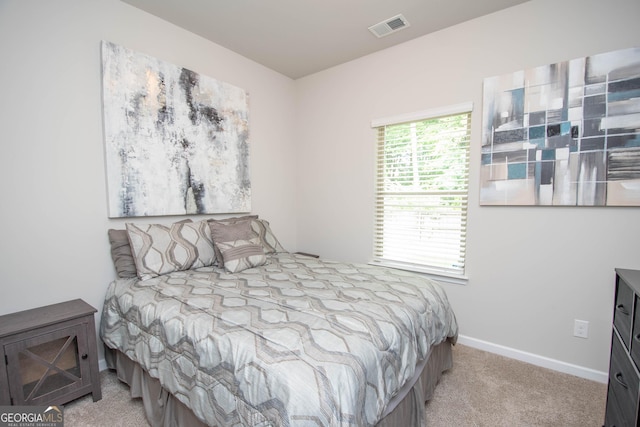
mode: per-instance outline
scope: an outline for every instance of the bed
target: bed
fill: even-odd
[[[219,220],[143,225],[127,224],[127,230],[109,230],[113,258],[119,277],[107,288],[100,327],[107,363],[130,388],[133,397],[142,397],[150,425],[272,426],[367,426],[424,425],[425,407],[442,373],[452,366],[451,347],[457,339],[457,323],[444,291],[438,284],[420,275],[371,265],[342,263],[285,251],[274,236],[267,221],[251,216]]]

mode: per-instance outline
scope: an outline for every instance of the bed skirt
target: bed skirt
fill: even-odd
[[[105,346],[105,358],[108,368],[116,370],[119,379],[129,385],[132,398],[142,398],[147,419],[152,427],[186,426],[201,427],[207,426],[196,417],[189,408],[162,387],[157,379],[152,377],[139,365],[120,352],[109,348]],[[382,418],[378,423],[376,427],[411,426],[425,426],[425,402],[431,399],[436,386],[443,372],[452,367],[452,344],[448,339],[444,342],[432,348],[430,356],[422,365],[421,369],[390,403]]]

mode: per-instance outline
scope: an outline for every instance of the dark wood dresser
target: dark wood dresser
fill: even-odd
[[[0,316],[0,351],[3,363],[0,373],[0,405],[61,405],[91,392],[94,401],[101,400],[101,392],[97,358],[97,347],[94,314],[97,310],[79,298],[74,300]]]
[[[615,302],[609,375],[605,423],[607,427],[615,426],[619,427],[632,426],[640,426],[640,420],[638,416],[640,404],[640,376],[638,368],[640,364],[640,270],[616,269]]]

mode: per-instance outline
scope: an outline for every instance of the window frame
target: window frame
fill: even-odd
[[[379,141],[378,132],[381,127],[421,121],[442,117],[463,114],[469,114],[473,122],[473,103],[468,102],[459,104],[392,116],[371,120],[371,127],[376,133],[376,153],[374,157],[376,161],[374,191],[375,198],[374,205],[374,217],[378,208],[378,200],[379,191],[378,186],[379,154],[377,145]],[[466,249],[464,255],[464,266],[461,273],[440,269],[436,267],[406,262],[402,262],[376,257],[376,236],[374,230],[373,243],[373,255],[370,264],[383,266],[416,272],[436,279],[440,281],[461,284],[468,283],[467,268],[467,262],[468,258]],[[468,158],[467,171],[467,186],[466,191],[467,205],[464,219],[468,219],[469,177],[471,142],[472,131],[470,126],[469,131],[469,145],[467,149]],[[468,227],[466,223],[463,231],[465,235]],[[374,225],[378,224],[378,220],[374,218]],[[465,242],[468,237],[464,236]]]

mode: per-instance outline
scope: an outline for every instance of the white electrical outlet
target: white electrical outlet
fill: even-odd
[[[588,327],[589,323],[588,321],[580,320],[576,320],[578,319],[574,320],[574,336],[584,338],[588,338]]]

